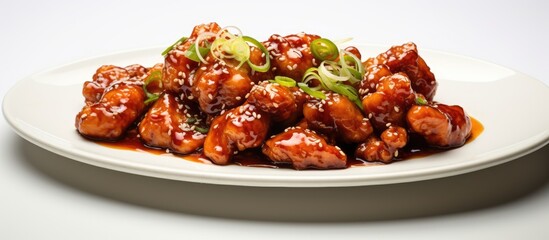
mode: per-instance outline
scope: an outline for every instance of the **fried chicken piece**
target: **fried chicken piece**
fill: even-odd
[[[298,110],[298,104],[296,101],[295,97],[290,88],[282,86],[277,83],[271,83],[267,81],[263,81],[252,88],[247,99],[247,103],[254,105],[264,112],[269,113],[274,123],[275,122],[280,122],[288,120],[296,115]]]
[[[297,127],[291,127],[267,140],[262,148],[262,153],[275,163],[291,163],[294,168],[299,170],[311,168],[316,169],[328,169],[345,168],[347,159],[345,153],[336,146],[329,145],[324,139],[311,130]]]
[[[169,149],[174,152],[182,154],[188,154],[194,152],[203,145],[206,135],[206,130],[205,117],[199,110],[195,103],[185,98],[181,99],[175,96],[171,93],[163,93],[144,116],[138,127],[140,139],[147,145],[152,147],[165,148]]]
[[[143,66],[139,64],[134,64],[130,65],[125,67],[125,68],[128,73],[130,78],[138,78],[138,79],[142,78],[146,76],[149,70]],[[154,68],[157,66],[155,65],[156,66],[152,68]]]
[[[92,78],[92,81],[88,81],[84,82],[83,86],[82,93],[85,98],[86,103],[89,104],[95,103],[99,101],[104,93],[106,88],[110,86],[114,81],[127,81],[131,79],[138,79],[145,75],[146,70],[143,66],[136,64],[124,68],[112,65],[104,65],[97,69],[95,73]]]
[[[355,153],[355,156],[371,162],[377,161],[385,163],[389,163],[393,161],[398,155],[398,149],[402,148],[407,144],[408,140],[408,135],[406,129],[399,127],[395,126],[391,126],[381,133],[381,139],[374,135],[370,136],[366,141],[366,142],[359,145]]]
[[[319,36],[310,34],[300,33],[298,34],[294,34],[283,37],[277,34],[272,35],[268,40],[263,43],[269,52],[272,59],[271,63],[273,72],[277,75],[289,77],[295,80],[300,81],[303,75],[308,68],[318,66],[319,62],[317,63],[312,54],[310,49],[310,45],[313,40],[320,38]]]
[[[112,141],[121,138],[128,127],[132,125],[137,118],[141,116],[145,108],[144,102],[146,97],[142,87],[142,82],[136,81],[118,81],[108,87],[102,97],[98,102],[86,105],[77,115],[75,121],[75,126],[79,133],[84,136],[92,139]]]
[[[436,92],[437,84],[434,74],[430,70],[430,69],[423,59],[419,56],[416,45],[410,42],[399,46],[393,46],[387,51],[367,60],[364,64],[368,70],[375,65],[386,65],[390,70],[393,73],[403,72],[407,74],[412,83],[412,87],[416,92],[425,96],[430,101],[432,100]]]
[[[249,76],[250,71],[247,66],[241,66],[237,68],[238,63],[228,62],[221,60],[216,60],[209,64],[202,64],[196,72],[193,88],[193,95],[198,101],[201,110],[206,113],[212,115],[216,115],[224,110],[233,108],[240,105],[245,102],[245,97],[250,91],[255,83]]]
[[[344,142],[345,143],[357,143],[365,141],[366,139],[373,131],[372,127],[369,120],[363,116],[359,108],[346,97],[336,93],[326,93],[326,99],[322,100],[315,98],[311,98],[304,106],[303,113],[309,128],[317,131],[328,136]]]
[[[204,145],[203,152],[210,160],[216,164],[223,165],[229,164],[233,155],[238,152],[250,148],[260,147],[266,137],[269,130],[270,122],[268,115],[253,105],[246,103],[238,107],[232,109],[214,118],[210,126],[209,132],[205,140]]]
[[[374,93],[381,79],[384,77],[392,75],[392,73],[387,66],[383,64],[378,65],[373,65],[367,68],[364,76],[362,81],[360,82],[358,90],[361,99],[370,93]]]
[[[221,29],[217,23],[211,23],[198,25],[194,27],[192,32],[188,39],[177,45],[170,51],[167,54],[165,58],[163,75],[162,80],[164,88],[167,90],[178,94],[183,93],[186,97],[190,97],[192,100],[191,89],[193,85],[192,79],[193,71],[198,67],[198,63],[186,57],[185,52],[195,43],[198,36],[205,32],[218,33]],[[214,37],[209,37],[211,38],[203,39],[212,42]]]
[[[415,93],[411,87],[411,83],[406,74],[400,73],[381,78],[381,80],[377,85],[376,92],[370,93],[363,98],[362,103],[364,111],[374,126],[378,131],[382,131],[391,125],[405,126],[405,114],[409,107],[414,103],[415,97]]]
[[[406,116],[407,123],[411,131],[419,134],[431,145],[436,147],[445,148],[457,147],[462,146],[470,135],[472,126],[470,118],[464,111],[462,107],[455,105],[451,106],[439,103],[431,103],[427,105],[413,105],[409,110]]]

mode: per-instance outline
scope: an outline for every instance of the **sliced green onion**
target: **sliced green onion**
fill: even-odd
[[[162,56],[166,56],[168,52],[172,50],[173,48],[182,43],[188,39],[188,37],[185,37],[185,36],[181,38],[173,44],[165,49],[162,53]]]
[[[306,83],[314,79],[319,81],[323,89],[332,91],[340,94],[346,96],[350,100],[356,104],[362,110],[362,104],[359,97],[358,92],[353,86],[343,83],[349,79],[344,77],[337,75],[333,73],[328,68],[332,69],[336,72],[341,68],[338,66],[334,65],[334,62],[327,62],[327,63],[323,61],[318,68],[309,68],[305,73],[303,77],[303,82]]]
[[[193,117],[189,117],[186,119],[186,123],[191,124],[195,123],[197,120],[197,119]]]
[[[291,78],[283,76],[275,76],[273,81],[272,82],[280,84],[281,86],[288,87],[295,87],[296,85],[296,81]]]
[[[211,32],[205,32],[199,35],[198,35],[194,44],[194,48],[192,45],[188,50],[187,49],[186,56],[188,51],[191,51],[191,49],[194,49],[195,54],[198,60],[197,62],[201,62],[205,64],[209,63],[204,59],[204,56],[206,56],[208,51],[210,51],[211,45],[207,40],[206,43],[205,47],[201,47],[200,45],[202,41],[209,37],[216,37],[217,35]],[[204,48],[208,50],[201,50],[201,48]],[[201,54],[196,54],[198,52]]]
[[[355,103],[360,109],[363,109],[363,107],[359,97],[358,92],[354,87],[340,83],[336,83],[338,84],[334,84],[332,90],[335,92],[345,96],[351,101]]]
[[[302,82],[298,82],[300,83],[297,83],[298,87],[299,87],[306,93],[316,98],[321,99],[326,99],[326,95],[322,92],[317,90],[314,90],[311,88],[306,84]]]
[[[148,91],[147,86],[152,82],[156,81],[160,81],[160,86],[162,86],[162,71],[160,70],[156,70],[151,72],[151,74],[144,79],[144,83],[142,87],[145,93],[147,98],[143,103],[148,104],[155,101],[159,98],[159,94],[152,93]]]
[[[336,60],[339,54],[339,51],[336,45],[331,41],[327,39],[323,38],[319,38],[312,41],[310,47],[312,53],[315,58],[321,61],[327,60],[331,61]]]
[[[205,128],[201,127],[195,125],[194,130],[203,134],[204,134],[208,133],[209,129],[210,128],[203,127]]]
[[[320,76],[318,74],[318,69],[314,67],[310,67],[312,68],[307,69],[304,74],[302,80],[302,82],[307,83],[311,81],[312,80],[316,79],[320,79]]]
[[[233,26],[229,26],[222,29],[216,34],[209,32],[202,33],[197,38],[195,44],[190,47],[186,52],[186,56],[192,60],[198,62],[207,63],[204,58],[209,50],[216,60],[233,59],[240,63],[236,66],[237,69],[245,63],[247,63],[254,71],[263,72],[267,72],[270,68],[270,58],[268,50],[257,40],[248,36],[243,36],[239,28]],[[250,61],[251,50],[249,44],[250,44],[260,49],[265,57],[265,64],[258,66]],[[212,36],[215,39],[210,46],[203,47],[199,46],[202,41]],[[239,33],[233,34],[227,30],[231,28],[235,29]]]
[[[243,38],[246,42],[250,43],[261,50],[265,56],[266,61],[264,65],[259,66],[254,64],[248,59],[247,62],[250,67],[254,70],[258,72],[267,72],[270,68],[270,57],[269,52],[265,47],[265,46],[255,39],[251,37],[247,36],[243,36]]]
[[[327,79],[333,82],[346,81],[350,78],[347,76],[342,76],[339,74],[341,70],[341,67],[337,65],[337,63],[330,61],[324,61],[319,65],[318,69],[318,73],[321,77],[322,79],[321,80]]]
[[[415,101],[416,105],[421,105],[419,106],[427,105],[428,103],[428,102],[424,97],[423,95],[416,95]]]
[[[210,50],[210,48],[201,47],[197,47],[196,43],[193,43],[185,53],[185,56],[191,60],[197,62],[201,62],[201,57],[203,61],[203,59],[207,54]],[[197,52],[198,50],[198,54]]]
[[[341,68],[340,75],[348,77],[348,80],[353,84],[357,83],[361,81],[365,73],[365,71],[359,58],[350,52],[346,51],[342,51],[339,56],[339,62],[341,66]],[[348,64],[350,63],[351,65]]]

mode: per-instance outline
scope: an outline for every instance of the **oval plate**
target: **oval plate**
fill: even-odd
[[[373,185],[407,182],[437,178],[465,173],[504,163],[536,150],[549,142],[549,91],[546,85],[521,73],[490,63],[458,55],[420,49],[420,53],[435,74],[439,83],[436,100],[443,103],[461,105],[472,116],[479,120],[484,126],[485,130],[477,139],[463,147],[421,158],[384,165],[354,167],[338,170],[308,170],[302,171],[240,166],[234,165],[220,166],[189,161],[169,154],[159,155],[141,152],[108,148],[82,138],[74,128],[74,118],[84,104],[81,90],[83,82],[91,78],[97,67],[106,64],[124,66],[137,63],[147,66],[164,61],[160,55],[162,48],[148,48],[87,59],[44,71],[21,80],[6,94],[3,103],[4,116],[16,132],[25,139],[43,148],[69,158],[100,167],[141,175],[185,181],[228,185],[294,187],[323,187]],[[388,46],[359,46],[363,56],[374,56],[386,50]]]

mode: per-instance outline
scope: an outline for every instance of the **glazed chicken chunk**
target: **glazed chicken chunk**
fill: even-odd
[[[453,106],[437,103],[432,103],[427,105],[413,105],[409,110],[406,116],[406,119],[411,131],[420,135],[427,141],[427,143],[435,147],[446,148],[462,146],[470,135],[472,126],[471,121],[469,117],[460,106]]]
[[[415,94],[411,86],[411,83],[406,74],[402,73],[398,73],[389,76],[383,77],[377,86],[376,91],[365,96],[362,101],[363,108],[365,113],[372,122],[374,126],[378,131],[382,131],[392,125],[405,126],[405,114],[407,110],[414,102],[415,98]]]
[[[142,82],[136,81],[121,81],[113,84],[107,88],[101,98],[98,102],[87,105],[77,114],[75,124],[76,128],[80,134],[86,137],[94,139],[113,141],[122,137],[128,127],[130,127],[143,112],[145,108],[145,93],[142,88]]]
[[[267,135],[270,124],[270,119],[267,114],[263,112],[258,108],[250,104],[246,103],[242,105],[225,112],[217,117],[212,121],[210,129],[204,143],[204,154],[213,162],[220,165],[224,165],[229,164],[233,155],[248,148],[253,148],[261,146]]]
[[[408,135],[406,129],[399,127],[395,126],[391,126],[384,131],[383,131],[380,139],[376,136],[370,136],[366,141],[366,142],[359,145],[354,155],[367,161],[375,162],[376,161],[385,163],[389,163],[393,161],[399,155],[398,149],[402,148],[407,145],[408,139]]]
[[[142,77],[146,73],[146,69],[143,66],[136,64],[124,68],[112,65],[104,65],[97,69],[95,73],[92,78],[92,81],[86,81],[83,85],[82,93],[85,98],[86,103],[91,104],[99,101],[104,93],[105,89],[109,87],[115,81],[127,81],[131,79],[138,79]]]
[[[268,40],[263,43],[269,52],[272,59],[272,69],[275,75],[279,75],[289,77],[295,80],[300,80],[307,69],[318,66],[318,64],[311,53],[310,46],[311,42],[321,37],[316,35],[301,33],[297,34],[294,34],[283,37],[277,34],[272,35]]]
[[[282,86],[277,83],[271,83],[267,81],[264,81],[254,86],[247,99],[247,102],[256,106],[264,112],[269,113],[274,123],[275,122],[282,122],[297,119],[301,114],[303,104],[305,100],[305,96],[304,92],[299,90],[296,88],[290,88]],[[293,93],[297,91],[302,93]]]
[[[202,146],[205,140],[207,127],[205,123],[205,116],[199,110],[195,103],[185,98],[182,99],[173,95],[172,93],[163,93],[145,115],[139,124],[138,129],[141,140],[148,146],[169,149],[173,152],[183,154],[188,154],[194,152]]]
[[[377,57],[368,59],[364,64],[366,68],[372,71],[378,71],[377,75],[385,74],[385,71],[381,72],[371,68],[376,65],[385,65],[392,73],[405,72],[412,82],[412,87],[416,92],[425,96],[430,102],[436,93],[437,83],[434,75],[423,59],[419,56],[416,45],[410,42],[399,46],[393,46],[387,51],[378,55]],[[375,82],[376,78],[366,74],[365,77],[370,84]]]
[[[195,43],[199,35],[205,32],[217,33],[221,29],[217,22],[195,26],[189,38],[173,47],[167,54],[165,58],[163,75],[162,80],[164,88],[169,91],[179,94],[182,93],[187,97],[191,96],[192,79],[193,71],[198,67],[198,63],[188,58],[186,55],[187,50]],[[212,40],[213,36],[204,40]]]
[[[304,117],[307,122],[308,127],[321,133],[346,143],[357,143],[365,141],[366,139],[373,131],[372,127],[369,120],[365,118],[359,108],[346,97],[336,93],[327,93],[325,99],[312,98],[305,104],[303,109]]]
[[[321,137],[311,130],[298,127],[291,127],[267,140],[262,148],[263,154],[276,163],[291,163],[296,170],[311,168],[316,169],[325,169],[346,168],[347,157],[343,151],[336,146],[330,145]]]
[[[360,83],[358,91],[361,98],[363,98],[370,93],[375,92],[378,85],[382,78],[393,74],[388,68],[387,66],[383,64],[377,65],[372,65],[368,67],[363,79]]]
[[[233,108],[240,105],[245,101],[245,97],[250,91],[255,83],[249,76],[250,70],[244,66],[237,67],[236,63],[215,60],[210,64],[201,64],[196,71],[192,91],[193,95],[192,99],[196,98],[202,111],[211,115],[216,115],[224,110]]]

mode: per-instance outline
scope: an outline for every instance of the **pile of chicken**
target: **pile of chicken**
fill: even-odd
[[[298,87],[287,87],[270,80],[277,76],[285,76],[300,81],[307,69],[318,66],[319,62],[311,53],[310,43],[320,36],[303,33],[285,36],[273,35],[266,41],[262,43],[268,51],[271,64],[267,72],[255,71],[245,64],[240,66],[230,59],[220,59],[206,54],[204,62],[191,60],[185,54],[199,35],[205,32],[217,33],[221,28],[215,22],[196,26],[189,38],[177,44],[166,54],[164,62],[148,68],[138,65],[123,67],[109,65],[101,66],[93,76],[93,80],[84,83],[83,90],[85,105],[77,115],[75,125],[79,133],[89,139],[115,141],[123,138],[128,129],[137,127],[139,137],[145,145],[184,155],[200,151],[215,164],[223,165],[230,164],[235,154],[248,149],[260,149],[265,157],[277,164],[290,164],[296,169],[324,169],[345,168],[349,157],[355,157],[367,161],[389,163],[398,159],[399,150],[407,145],[411,134],[422,137],[430,146],[441,148],[451,148],[463,145],[471,133],[471,120],[460,106],[450,106],[433,101],[437,85],[435,77],[412,43],[392,47],[387,51],[362,63],[367,72],[356,86],[362,103],[362,109],[343,95],[334,92],[324,91],[326,97],[322,99],[311,96]],[[259,65],[266,62],[265,54],[258,47],[250,46],[250,61]],[[161,72],[161,81],[153,82],[144,87],[144,81],[155,72]],[[159,94],[157,101],[147,102],[148,91]],[[352,46],[345,49],[361,58],[359,50]],[[338,145],[353,150],[343,152]]]

